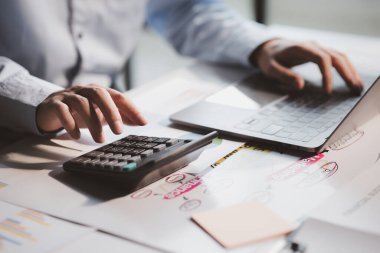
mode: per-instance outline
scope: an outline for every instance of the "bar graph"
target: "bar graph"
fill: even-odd
[[[14,253],[19,252],[26,252],[30,253],[39,252],[45,252],[50,251],[58,246],[71,241],[84,234],[93,230],[54,218],[37,211],[16,206],[0,201],[0,253],[6,252],[10,252]]]

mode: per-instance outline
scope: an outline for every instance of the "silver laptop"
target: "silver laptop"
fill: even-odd
[[[325,95],[320,85],[312,82],[307,82],[303,91],[297,92],[280,83],[276,83],[257,73],[244,80],[228,87],[191,106],[172,115],[170,119],[176,123],[199,128],[216,130],[248,140],[269,142],[311,152],[318,152],[333,144],[345,135],[353,131],[359,126],[380,112],[380,78],[364,78],[365,86],[362,95],[353,95],[341,79],[334,84],[333,96]]]

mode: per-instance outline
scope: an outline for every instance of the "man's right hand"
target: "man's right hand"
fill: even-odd
[[[147,122],[132,103],[121,93],[110,88],[106,88],[96,85],[90,85],[82,86],[78,85],[52,94],[48,97],[37,107],[36,118],[37,126],[41,132],[46,133],[56,131],[63,128],[69,133],[72,138],[77,139],[80,137],[80,133],[79,128],[88,128],[93,138],[96,142],[103,143],[105,139],[102,128],[102,124],[108,124],[113,133],[117,134],[121,134],[123,130],[123,123],[129,125],[145,125]]]

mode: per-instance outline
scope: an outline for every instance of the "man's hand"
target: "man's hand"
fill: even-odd
[[[109,88],[105,88],[97,85],[91,85],[87,86],[77,86],[54,93],[48,97],[38,106],[36,114],[36,120],[38,128],[43,132],[53,132],[63,128],[75,139],[80,138],[80,133],[79,128],[88,128],[92,136],[95,141],[101,143],[105,141],[104,135],[102,129],[102,125],[108,123],[112,131],[116,134],[122,133],[123,127],[123,123],[130,125],[145,125],[146,121],[131,102],[121,93],[115,90]]]
[[[289,68],[308,62],[313,62],[317,64],[322,74],[324,90],[330,95],[332,92],[333,81],[332,68],[333,66],[353,91],[360,92],[363,88],[363,83],[359,75],[350,61],[344,54],[331,49],[324,48],[313,42],[294,42],[282,39],[275,39],[266,42],[251,54],[250,59],[251,63],[260,69],[268,76],[287,84],[292,85],[298,89],[303,89],[305,80]]]

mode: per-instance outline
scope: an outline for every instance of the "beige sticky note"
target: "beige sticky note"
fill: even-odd
[[[192,216],[193,220],[222,245],[226,248],[232,248],[284,235],[292,231],[293,227],[285,220],[263,204],[252,202],[235,205],[230,207],[197,213]]]

